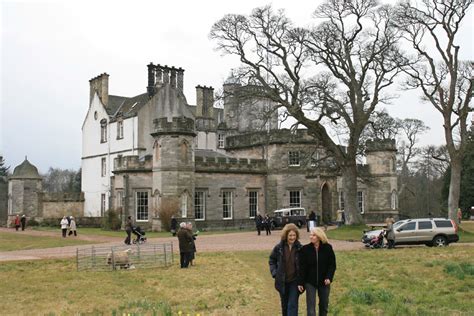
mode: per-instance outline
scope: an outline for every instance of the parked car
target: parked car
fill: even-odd
[[[305,225],[306,221],[306,212],[304,208],[296,207],[288,208],[280,209],[273,211],[274,215],[271,219],[271,227],[272,229],[285,227],[284,226],[289,223],[293,223],[300,228]]]
[[[394,224],[395,241],[395,245],[424,244],[428,246],[446,246],[450,243],[459,241],[459,237],[457,233],[458,228],[455,222],[449,219],[443,218],[422,218],[420,219],[411,219],[399,221]],[[372,230],[364,233],[361,241],[365,243],[372,238],[380,234],[381,230]]]

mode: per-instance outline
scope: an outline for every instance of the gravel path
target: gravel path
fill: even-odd
[[[265,250],[270,252],[275,244],[279,242],[280,238],[280,231],[274,231],[273,234],[268,236],[264,235],[257,236],[256,232],[241,232],[199,236],[196,241],[196,247],[198,252],[234,251],[240,251]],[[123,238],[119,237],[95,236],[79,236],[77,238],[83,240],[100,242],[98,244],[94,244],[75,246],[70,246],[53,248],[24,250],[0,252],[0,261],[27,260],[55,258],[63,258],[74,257],[77,249],[89,248],[94,245],[103,247],[106,246],[118,246],[123,245]],[[360,250],[365,249],[362,243],[358,241],[350,242],[351,241],[329,240],[335,251],[339,251]],[[172,242],[174,251],[178,252],[178,242],[177,238],[172,236],[163,238],[149,238],[147,243],[167,243]],[[36,236],[55,236],[60,238],[59,233],[40,231],[27,230],[20,233]],[[300,229],[300,241],[304,244],[309,242],[309,233],[304,229]],[[474,243],[453,244],[454,245],[463,245],[474,246]],[[7,231],[11,232],[12,229],[0,228],[0,231]]]

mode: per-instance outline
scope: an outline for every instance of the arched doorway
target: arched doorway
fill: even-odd
[[[321,189],[322,204],[322,223],[325,224],[329,224],[331,221],[331,193],[329,189],[328,183],[324,183]]]

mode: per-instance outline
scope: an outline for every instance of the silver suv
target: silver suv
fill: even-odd
[[[460,239],[457,233],[457,226],[455,222],[449,219],[443,218],[425,218],[423,219],[415,219],[407,220],[406,222],[395,229],[395,244],[425,244],[428,246],[445,246],[452,242],[456,242]]]
[[[455,222],[449,219],[443,218],[423,218],[421,219],[410,219],[399,221],[394,224],[395,241],[395,245],[424,244],[428,246],[446,246],[452,242],[456,242],[460,239],[457,233],[458,228]],[[372,238],[380,234],[381,230],[367,231],[361,240],[365,243]]]

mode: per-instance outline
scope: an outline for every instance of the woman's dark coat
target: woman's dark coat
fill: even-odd
[[[319,250],[316,254],[315,246],[311,243],[303,246],[299,253],[299,257],[300,270],[298,284],[304,286],[304,283],[309,283],[316,287],[320,286],[324,286],[324,280],[329,279],[332,283],[336,268],[336,260],[334,252],[331,245],[327,243],[325,244],[321,243]]]
[[[283,293],[285,289],[285,272],[283,252],[284,246],[287,241],[282,241],[276,245],[273,249],[270,256],[269,261],[270,271],[272,276],[275,280],[275,287],[279,292]],[[301,250],[302,246],[299,241],[295,241],[292,247],[296,247],[295,264],[296,274],[297,280],[299,273],[299,262],[298,264],[299,256],[299,251]]]

